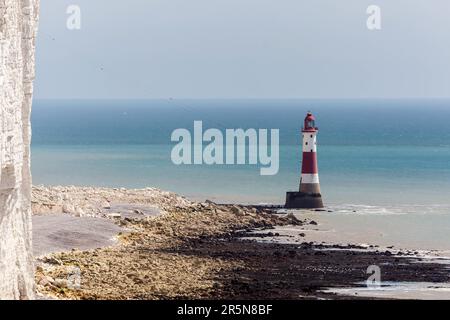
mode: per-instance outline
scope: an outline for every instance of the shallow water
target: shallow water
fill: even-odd
[[[370,213],[358,211],[349,213],[348,211],[340,212],[317,212],[297,211],[296,215],[301,219],[307,218],[318,222],[319,226],[309,226],[308,230],[315,230],[310,232],[306,231],[306,240],[312,241],[342,244],[356,244],[377,245],[384,248],[394,246],[394,249],[405,249],[415,251],[422,251],[437,250],[450,256],[450,215],[446,213],[386,213],[386,211],[377,211],[373,207]],[[287,229],[289,233],[298,234],[298,229]]]
[[[392,299],[409,299],[432,300],[450,300],[450,285],[443,283],[429,283],[415,282],[411,283],[399,282],[382,282],[379,288],[358,287],[352,288],[332,288],[324,290],[322,292],[331,293],[335,293],[339,295],[351,296],[358,297]]]

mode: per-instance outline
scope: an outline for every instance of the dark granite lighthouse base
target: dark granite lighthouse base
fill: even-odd
[[[290,209],[305,209],[322,208],[324,207],[321,195],[320,193],[313,194],[300,192],[286,192],[286,201],[285,208]]]

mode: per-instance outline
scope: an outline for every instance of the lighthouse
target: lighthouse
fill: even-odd
[[[298,192],[287,192],[285,208],[323,208],[323,203],[320,189],[318,169],[317,158],[317,137],[318,129],[315,124],[315,118],[310,111],[308,112],[305,118],[302,133],[302,160],[300,184]]]

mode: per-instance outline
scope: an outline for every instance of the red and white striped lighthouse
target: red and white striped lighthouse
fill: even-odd
[[[304,121],[304,125],[302,131],[302,138],[303,142],[302,147],[303,154],[302,155],[302,166],[299,192],[287,192],[285,208],[323,208],[323,203],[321,195],[318,170],[317,157],[317,137],[318,129],[315,125],[315,119],[311,112],[308,112]]]

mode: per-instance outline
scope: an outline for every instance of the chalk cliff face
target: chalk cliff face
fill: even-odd
[[[0,0],[0,299],[29,299],[34,297],[34,275],[31,239],[31,186],[30,163],[30,118],[34,73],[34,60],[35,38],[37,26],[39,0]]]

